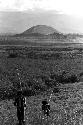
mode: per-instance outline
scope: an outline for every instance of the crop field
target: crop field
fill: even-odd
[[[26,125],[82,125],[83,123],[83,48],[75,47],[58,48],[48,47],[42,47],[14,46],[0,46],[0,124],[3,125],[15,125],[17,124],[16,109],[13,104],[13,100],[15,96],[15,94],[19,88],[19,81],[17,73],[19,72],[21,80],[23,91],[27,99],[27,105],[26,109],[25,114]],[[50,117],[46,118],[44,116],[42,112],[41,105],[41,103],[44,98],[47,98],[51,107],[50,113]],[[49,101],[50,95],[52,92],[52,97]]]

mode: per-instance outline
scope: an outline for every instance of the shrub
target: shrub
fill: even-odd
[[[55,87],[53,90],[54,93],[59,93],[60,92],[59,87]]]
[[[63,81],[68,83],[70,83],[68,82],[73,83],[78,82],[78,79],[76,75],[74,74],[72,75]]]
[[[19,55],[16,53],[10,53],[8,57],[9,58],[15,58]]]
[[[50,78],[54,80],[59,83],[74,83],[79,81],[78,77],[76,77],[78,76],[74,74],[70,76],[67,76],[64,70],[62,73],[63,74],[57,75],[59,74],[54,74],[50,75]]]

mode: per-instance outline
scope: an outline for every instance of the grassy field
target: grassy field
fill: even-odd
[[[0,104],[0,119],[1,125],[14,125],[17,123],[16,110],[16,109],[13,104],[13,100],[12,100],[15,95],[15,94],[19,87],[19,81],[17,73],[17,68],[19,72],[24,93],[27,98],[26,116],[25,117],[26,121],[26,125],[78,125],[82,125],[83,123],[83,89],[82,91],[83,85],[83,49],[78,47],[69,47],[65,49],[63,46],[63,48],[57,47],[59,48],[47,47],[37,47],[17,46],[1,46],[0,49],[0,96],[1,94],[0,99],[1,99]],[[53,90],[53,95],[51,99],[49,102],[51,106],[50,116],[48,120],[44,119],[41,119],[44,117],[42,113],[41,107],[41,103],[42,99],[47,98],[49,101],[50,93],[51,95],[51,90]],[[64,71],[65,71],[64,75],[62,75]],[[72,79],[76,79],[77,80],[72,80]]]
[[[79,83],[78,85],[74,84],[72,87],[72,85],[68,85],[62,86],[60,88],[60,92],[59,94],[55,94],[53,93],[51,100],[50,99],[49,103],[51,107],[50,113],[50,117],[48,117],[48,119],[45,118],[42,112],[41,105],[41,101],[45,98],[49,99],[51,91],[50,91],[47,93],[40,94],[35,96],[27,97],[27,106],[25,111],[26,111],[25,115],[26,125],[54,125],[52,124],[57,125],[82,125],[83,123],[83,92],[82,87],[83,89],[83,83]],[[10,98],[10,100],[4,100],[0,102],[0,109],[1,107],[0,114],[0,123],[3,125],[15,125],[17,122],[16,112],[16,108],[13,106],[13,102]]]

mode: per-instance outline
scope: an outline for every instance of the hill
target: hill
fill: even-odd
[[[51,34],[55,32],[57,33],[59,32],[55,29],[49,26],[43,25],[36,25],[38,26],[34,26],[23,32],[22,34],[31,34],[36,33],[46,35]]]
[[[14,35],[18,37],[18,36],[21,37],[19,36],[26,37],[34,39],[36,38],[39,39],[37,38],[48,39],[54,40],[53,39],[57,40],[55,39],[60,40],[67,40],[79,38],[83,38],[83,35],[77,34],[70,34],[72,33],[68,34],[64,34],[62,33],[50,26],[44,25],[38,25],[34,26],[30,28],[22,33]]]
[[[42,37],[49,34],[53,34],[55,31],[55,33],[59,33],[57,30],[49,26],[43,25],[37,25],[32,27],[20,34],[17,34],[17,36],[42,36]]]
[[[77,43],[75,44],[82,43],[83,43],[83,35],[72,33],[74,34],[68,33],[70,34],[64,34],[60,32],[59,32],[55,29],[49,26],[43,25],[37,25],[35,26],[34,26],[28,29],[22,33],[10,36],[1,36],[0,39],[0,44],[2,45],[6,44],[5,45],[9,44],[10,45],[32,45],[30,46],[35,45],[41,45],[39,44],[45,45],[49,45],[47,44],[54,46],[54,44],[60,45],[61,42],[61,47],[63,42],[64,44],[64,45],[71,43]]]

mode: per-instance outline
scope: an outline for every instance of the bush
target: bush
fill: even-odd
[[[78,82],[78,79],[76,75],[74,74],[72,75],[63,81],[69,83],[73,83]]]
[[[54,93],[59,93],[60,92],[59,87],[55,87],[53,90]]]
[[[13,54],[9,54],[8,58],[16,58],[18,56],[17,53],[11,53]]]
[[[62,73],[63,74],[57,75],[59,74],[54,74],[50,75],[50,78],[54,80],[59,83],[74,83],[79,81],[78,77],[76,77],[78,76],[74,74],[70,76],[67,76],[64,70]]]

